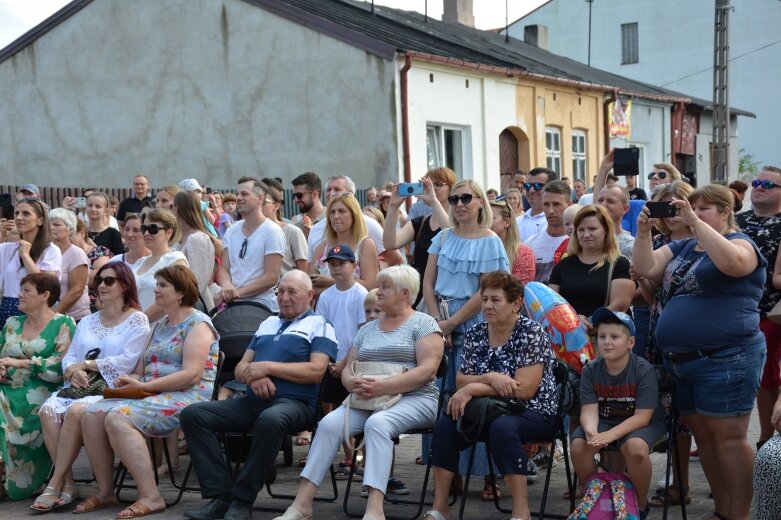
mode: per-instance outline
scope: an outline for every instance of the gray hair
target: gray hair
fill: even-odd
[[[76,216],[73,212],[68,210],[64,208],[56,208],[49,211],[48,217],[50,221],[55,220],[59,220],[65,224],[71,234],[75,232],[77,225]]]
[[[326,186],[333,180],[344,180],[348,191],[354,195],[355,195],[356,191],[356,187],[354,181],[349,177],[345,175],[338,174],[328,177],[327,181]]]
[[[313,286],[310,278],[307,274],[302,271],[294,269],[284,274],[280,280],[280,282],[285,279],[290,279],[297,284],[303,287],[307,291],[313,290]]]
[[[411,305],[415,302],[420,288],[420,275],[415,269],[408,265],[397,265],[388,267],[382,270],[377,274],[376,279],[378,284],[384,281],[392,283],[396,289],[401,290],[406,289],[409,294],[409,299],[408,303]]]

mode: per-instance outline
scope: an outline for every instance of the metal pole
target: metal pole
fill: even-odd
[[[592,5],[594,0],[585,0],[589,5],[588,33],[588,46],[587,65],[590,66],[591,56],[591,42],[592,20]]]
[[[729,53],[729,15],[732,8],[729,0],[716,0],[715,7],[714,48],[713,87],[713,150],[711,174],[711,182],[727,185],[729,176],[729,147],[730,125],[729,88],[729,75],[728,71]]]
[[[508,0],[505,0],[506,16],[505,38],[505,42],[510,42],[509,31],[509,23],[508,4]]]

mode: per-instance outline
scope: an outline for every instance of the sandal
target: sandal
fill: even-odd
[[[415,463],[417,465],[424,465],[423,457],[422,456],[418,456],[417,458],[416,456]]]
[[[115,500],[105,502],[101,502],[99,498],[93,495],[87,498],[77,506],[73,511],[74,514],[80,514],[92,512],[101,509],[114,506],[119,503]],[[81,510],[77,509],[81,507]]]
[[[481,500],[485,502],[493,501],[501,498],[502,494],[500,490],[496,481],[486,477],[483,490],[481,494]]]
[[[311,433],[309,432],[302,432],[297,435],[296,442],[295,442],[297,446],[305,446],[310,444],[311,442]]]
[[[426,511],[423,515],[422,520],[426,520],[426,517],[428,517],[432,520],[447,520],[445,516],[441,513],[435,510],[428,510],[430,511]]]
[[[30,507],[30,510],[35,514],[47,513],[54,510],[61,495],[61,491],[51,486],[47,486],[42,494],[38,496],[34,502]],[[35,507],[36,504],[41,504],[45,507]]]
[[[681,505],[682,503],[687,505],[691,503],[691,499],[688,488],[685,488],[684,492],[683,501],[681,499],[679,490],[675,487],[671,487],[666,492],[659,493],[651,497],[648,503],[650,506],[655,508],[664,507],[665,495],[667,496],[667,501],[668,505],[673,506]]]
[[[116,518],[121,519],[129,519],[142,517],[161,513],[165,511],[165,507],[159,509],[153,510],[147,505],[137,501],[126,508],[116,515]],[[130,515],[123,515],[121,514],[129,511]]]
[[[57,508],[71,504],[73,501],[79,497],[79,493],[78,488],[74,485],[67,485],[63,487],[62,491],[59,496],[60,502],[54,507]]]

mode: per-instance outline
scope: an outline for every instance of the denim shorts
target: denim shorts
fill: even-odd
[[[665,357],[665,365],[674,376],[677,405],[682,415],[698,414],[711,417],[732,417],[750,414],[753,409],[766,357],[765,343],[746,346],[727,347],[709,356],[681,363],[672,363]]]

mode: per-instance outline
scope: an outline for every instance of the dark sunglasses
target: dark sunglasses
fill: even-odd
[[[761,187],[766,190],[777,188],[781,188],[781,185],[771,182],[773,181],[756,179],[751,182],[752,187],[757,188]]]
[[[649,181],[650,180],[655,176],[657,176],[660,180],[664,180],[667,176],[667,172],[663,171],[659,171],[661,172],[650,172],[647,177]]]
[[[101,285],[101,283],[105,283],[106,287],[112,287],[117,281],[119,277],[113,276],[105,276],[107,277],[96,276],[94,280],[95,284],[95,288]]]
[[[139,227],[142,234],[146,233],[148,231],[150,235],[156,235],[162,230],[168,229],[167,227],[156,224],[151,224],[147,225],[143,224]]]
[[[297,200],[299,200],[303,199],[304,195],[307,194],[312,193],[312,191],[305,191],[303,192],[299,192],[293,193],[293,197]]]
[[[526,182],[528,183],[523,183],[524,189],[528,191],[533,189],[536,191],[541,191],[544,187],[544,183],[537,182],[533,183],[530,183]]]
[[[459,200],[464,206],[469,205],[472,201],[474,197],[472,194],[462,194],[461,196],[453,195],[449,196],[447,200],[451,206],[457,206]]]
[[[239,258],[243,260],[245,256],[247,251],[248,243],[248,238],[244,238],[239,253]]]

